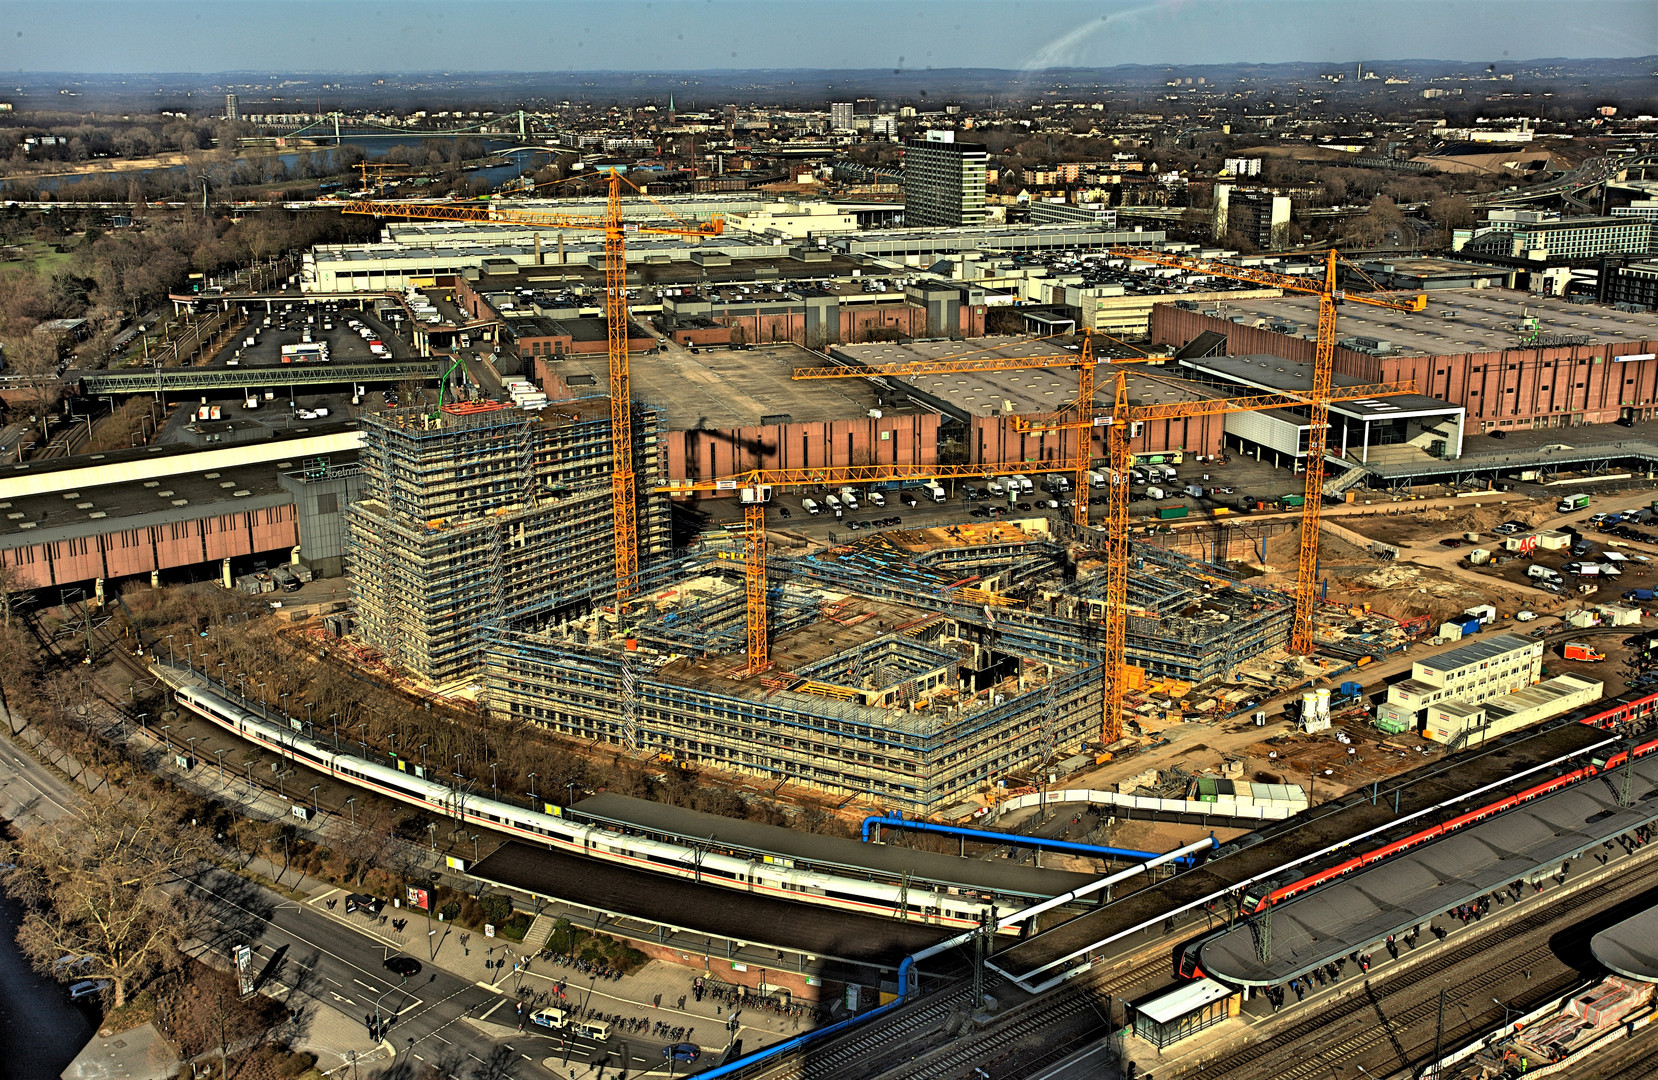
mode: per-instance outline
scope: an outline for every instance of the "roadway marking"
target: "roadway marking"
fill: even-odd
[[[505,1003],[504,997],[494,1004],[486,1011],[479,1016],[478,1019],[486,1019],[494,1012],[501,1008]]]
[[[352,981],[363,988],[372,992],[376,992],[379,988],[370,984],[362,982],[363,981],[354,978]]]

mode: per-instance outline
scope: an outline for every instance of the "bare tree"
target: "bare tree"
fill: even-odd
[[[191,866],[200,853],[197,841],[158,803],[129,789],[117,795],[89,794],[82,813],[25,833],[17,843],[5,845],[3,861],[14,866],[5,876],[8,889],[26,908],[17,941],[39,969],[49,972],[61,957],[83,958],[75,974],[109,981],[112,1004],[120,1008],[131,993],[174,959],[178,945],[194,929],[193,906],[169,888],[180,866]]]

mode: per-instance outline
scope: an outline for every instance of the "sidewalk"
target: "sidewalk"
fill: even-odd
[[[538,958],[540,943],[529,944],[492,939],[431,918],[415,909],[387,907],[380,916],[346,915],[341,901],[349,890],[302,878],[308,906],[393,950],[402,952],[501,995],[503,1000],[480,1016],[504,1038],[517,1035],[516,1003],[523,1000],[526,1031],[535,1031],[526,1018],[534,1010],[548,1005],[591,1010],[610,1016],[645,1019],[651,1025],[634,1034],[618,1028],[610,1041],[613,1047],[624,1041],[655,1051],[673,1039],[651,1033],[656,1021],[689,1029],[682,1039],[702,1046],[705,1057],[722,1052],[733,1037],[743,1039],[745,1051],[772,1044],[809,1029],[809,1021],[753,1008],[729,1007],[707,995],[698,1003],[692,987],[701,970],[655,960],[620,980],[602,980]],[[717,982],[717,968],[704,977],[709,986]],[[401,933],[391,926],[398,919],[409,920]],[[738,1022],[734,1033],[726,1028],[734,1014]]]

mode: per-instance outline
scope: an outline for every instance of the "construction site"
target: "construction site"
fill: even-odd
[[[1046,518],[885,533],[817,553],[770,559],[771,670],[747,676],[744,652],[747,604],[740,563],[717,557],[682,560],[645,572],[640,600],[624,620],[608,609],[527,629],[491,628],[484,633],[485,700],[499,720],[541,724],[558,733],[676,762],[797,785],[848,798],[862,796],[924,815],[959,816],[1002,780],[1035,775],[1048,760],[1106,753],[1102,740],[1104,561],[1055,535]],[[1292,612],[1279,593],[1242,584],[1225,571],[1149,548],[1136,553],[1130,588],[1129,656],[1142,672],[1131,699],[1137,705],[1163,683],[1209,681],[1286,643]]]

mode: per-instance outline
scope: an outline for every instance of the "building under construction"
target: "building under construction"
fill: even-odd
[[[608,603],[614,591],[614,538],[610,479],[611,445],[608,398],[564,400],[538,413],[497,405],[418,406],[362,414],[362,495],[347,511],[347,559],[356,636],[413,676],[435,687],[474,673],[482,626],[494,622],[550,617],[599,600]],[[641,493],[651,491],[659,475],[660,415],[636,404],[633,431]],[[638,528],[641,560],[661,557],[669,546],[667,506],[660,497],[640,494]]]
[[[532,629],[496,621],[482,632],[487,706],[499,720],[537,723],[563,734],[667,762],[684,762],[876,801],[923,815],[948,812],[991,784],[1034,775],[1042,764],[1096,742],[1101,734],[1102,565],[1086,553],[1086,537],[1064,541],[1042,520],[889,532],[809,556],[770,558],[772,670],[747,675],[743,564],[712,554],[646,569],[639,603],[623,624],[606,610],[571,619],[540,619]],[[1220,567],[1195,563],[1147,546],[1136,548],[1127,654],[1148,673],[1201,682],[1285,642],[1292,612],[1279,594],[1236,582]]]

